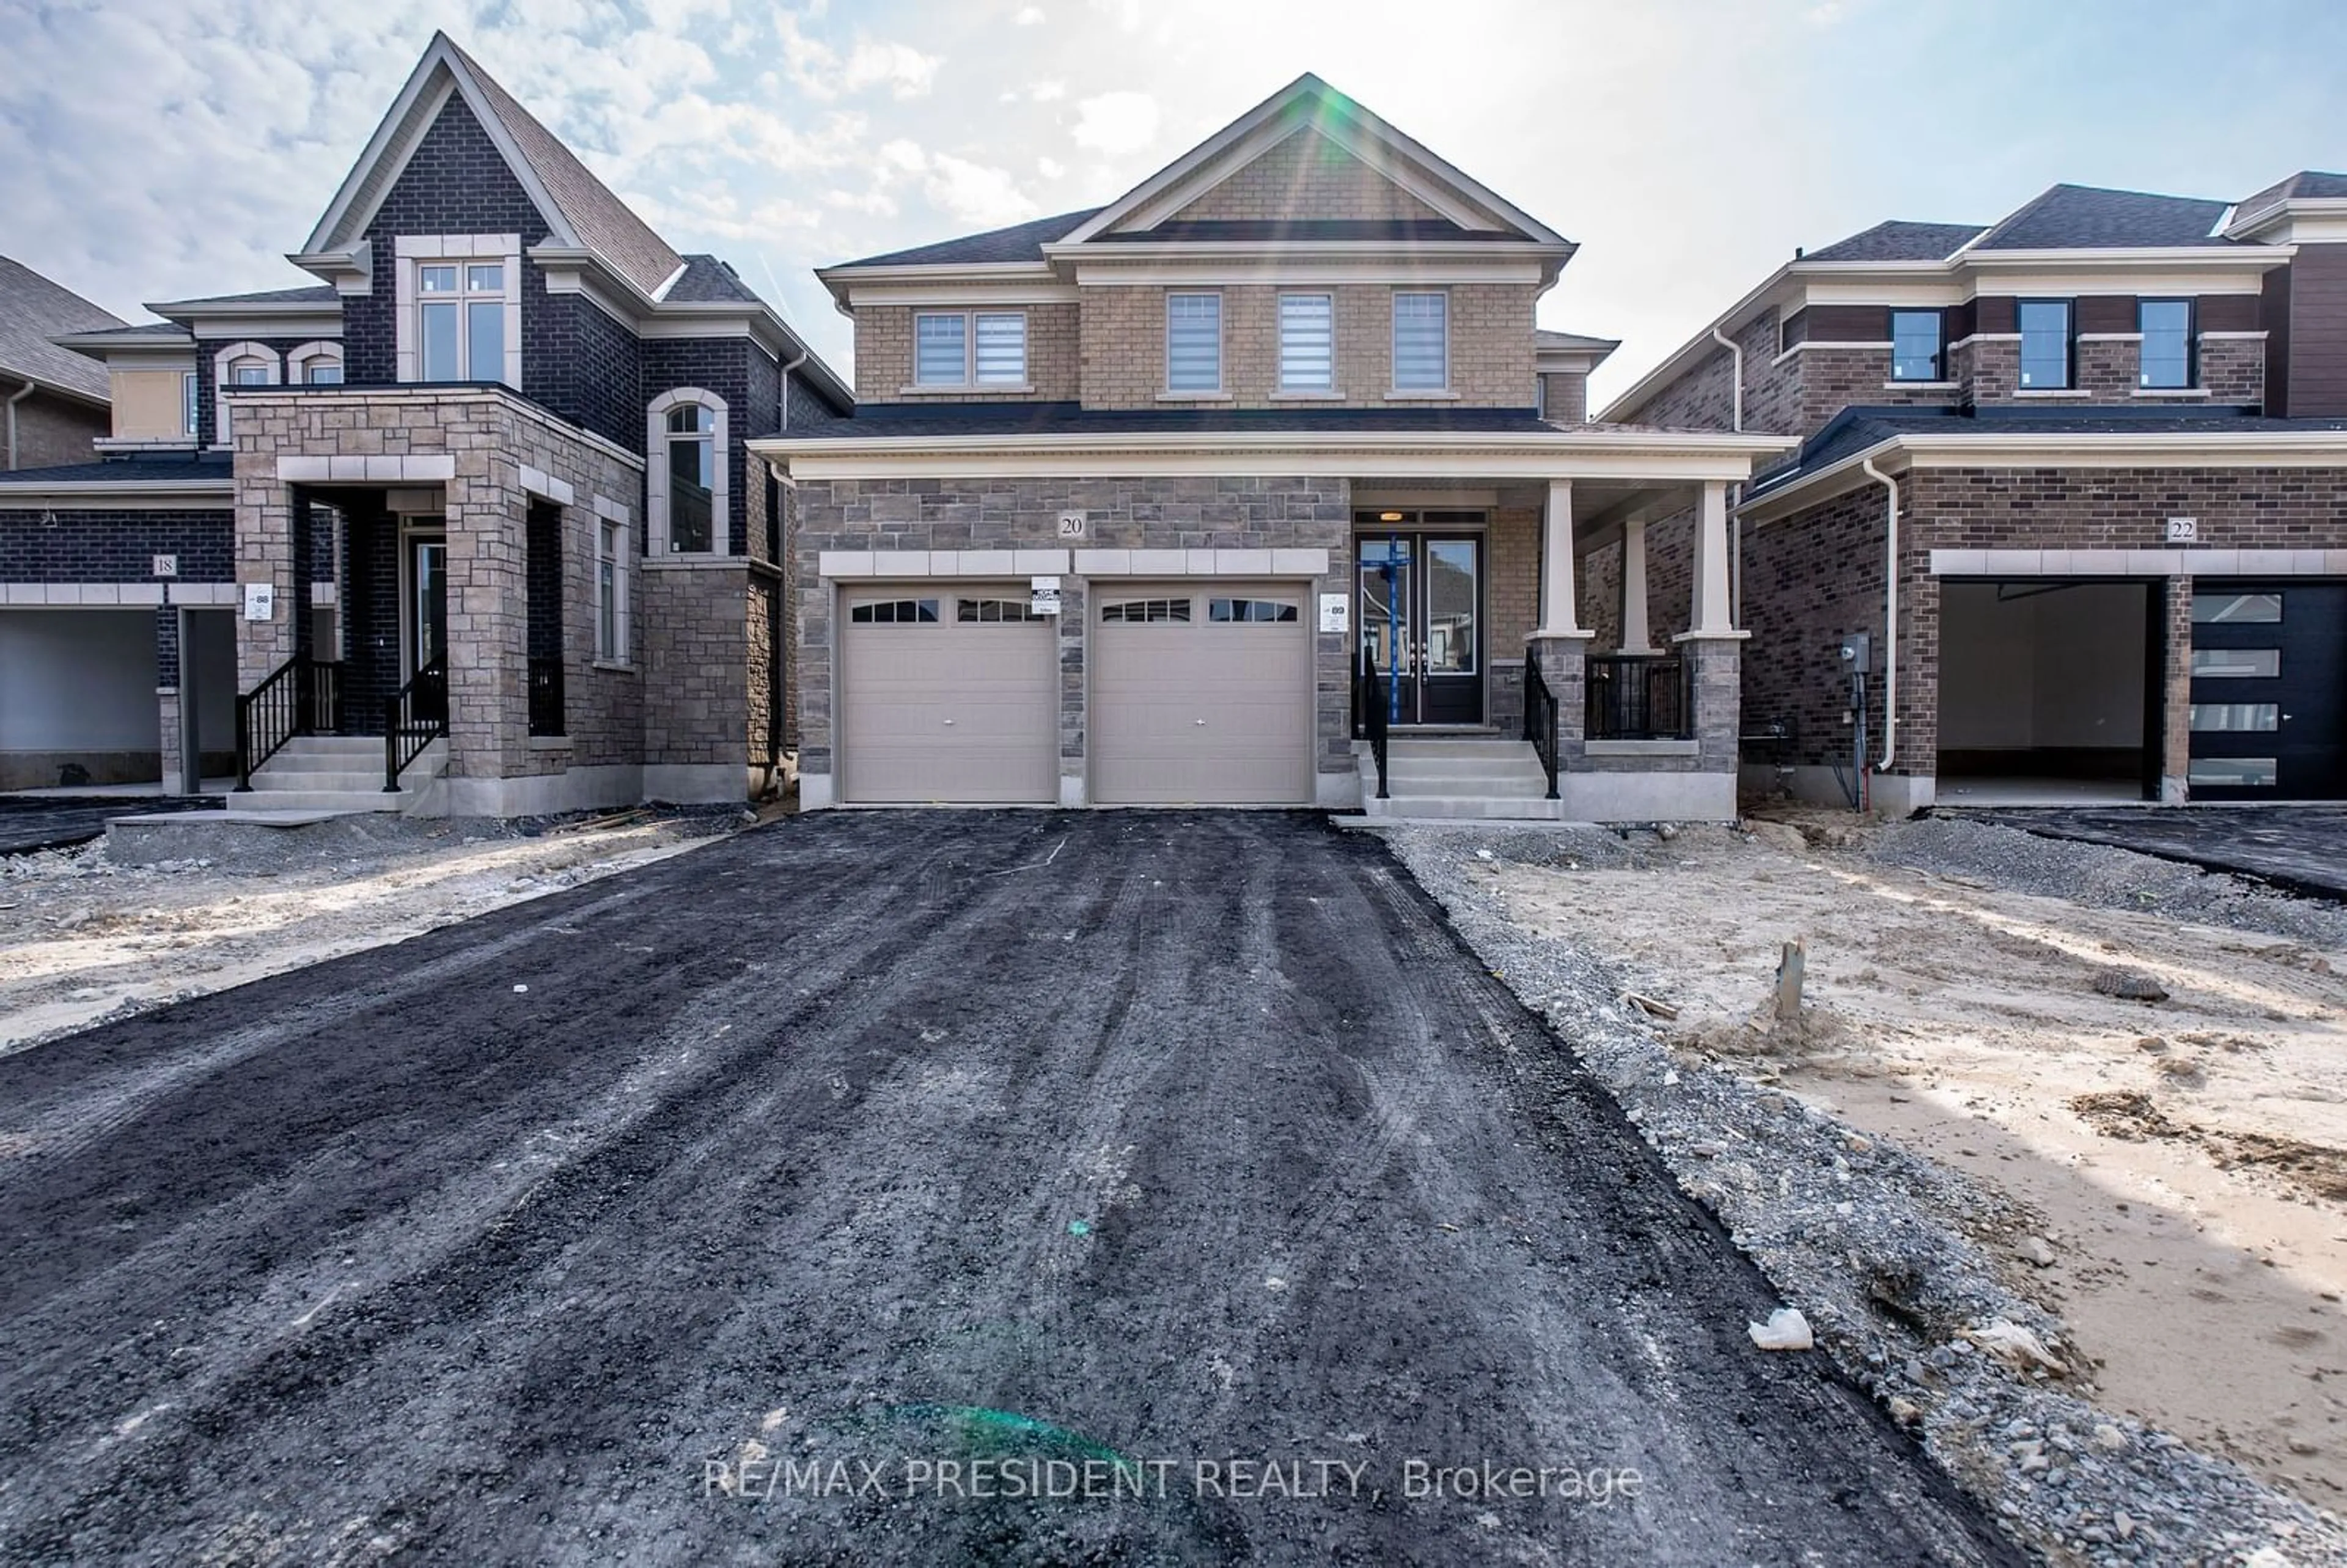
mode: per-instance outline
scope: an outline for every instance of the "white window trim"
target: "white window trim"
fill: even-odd
[[[1387,400],[1411,400],[1450,399],[1458,395],[1452,388],[1450,346],[1452,323],[1448,289],[1395,289],[1391,295],[1389,351],[1389,384]],[[1400,303],[1403,299],[1432,295],[1443,299],[1443,375],[1440,386],[1404,389],[1399,383]]]
[[[630,666],[630,600],[631,529],[626,516],[614,516],[599,509],[590,514],[594,528],[595,578],[594,665],[604,668],[623,669]],[[612,580],[614,646],[605,647],[602,637],[604,608],[600,569],[603,535],[607,529],[613,534],[615,553]]]
[[[977,306],[961,309],[912,308],[909,333],[908,384],[899,389],[899,395],[987,394],[1007,395],[1030,395],[1034,390],[1032,366],[1033,350],[1031,313],[1024,308]],[[979,382],[975,378],[978,346],[977,317],[982,315],[1013,315],[1021,319],[1021,376],[1018,383]],[[963,322],[963,378],[958,383],[927,383],[919,381],[919,323],[922,318],[958,316]]]
[[[647,422],[647,502],[648,542],[653,559],[701,559],[731,555],[729,409],[723,397],[702,388],[680,388],[661,395],[649,405]],[[669,411],[684,405],[699,405],[713,413],[712,506],[712,550],[677,553],[670,547],[670,467],[666,423]]]
[[[1221,290],[1170,289],[1165,292],[1163,341],[1165,373],[1161,399],[1172,401],[1228,401],[1232,397],[1228,388],[1227,343],[1227,302]],[[1217,302],[1216,382],[1213,388],[1174,388],[1172,383],[1174,301],[1183,298],[1214,298]]]
[[[213,356],[215,385],[213,447],[222,449],[232,446],[229,405],[221,392],[232,384],[236,369],[258,363],[266,372],[264,385],[282,385],[282,364],[276,351],[264,343],[248,340],[230,343],[217,350]]]
[[[1340,398],[1344,395],[1338,384],[1338,330],[1336,292],[1332,290],[1282,290],[1276,295],[1274,318],[1275,380],[1274,398]],[[1328,302],[1329,346],[1329,379],[1327,384],[1291,384],[1287,380],[1287,365],[1285,354],[1285,302],[1291,298],[1318,298]]]
[[[395,239],[395,379],[404,384],[419,380],[420,354],[417,307],[419,303],[418,268],[426,264],[503,263],[505,318],[504,367],[498,380],[518,391],[522,385],[521,312],[521,242],[519,234],[400,236]]]
[[[346,363],[341,343],[330,340],[316,340],[299,345],[286,355],[287,369],[286,377],[288,384],[308,384],[308,372],[313,364],[329,363],[341,367]]]

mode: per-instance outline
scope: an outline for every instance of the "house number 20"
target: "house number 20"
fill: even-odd
[[[1080,539],[1086,537],[1086,515],[1079,511],[1068,511],[1058,514],[1057,537],[1062,539]]]

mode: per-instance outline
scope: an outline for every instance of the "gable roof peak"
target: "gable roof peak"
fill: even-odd
[[[300,254],[312,257],[348,248],[364,232],[417,143],[428,133],[452,97],[462,98],[548,226],[550,237],[558,245],[585,249],[649,297],[684,265],[683,258],[586,167],[579,158],[443,30],[437,30]]]

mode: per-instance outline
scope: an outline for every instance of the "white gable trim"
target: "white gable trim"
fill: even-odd
[[[444,34],[435,37],[299,254],[311,255],[343,251],[365,230],[420,143],[436,121],[450,97],[461,97],[546,223],[554,243],[576,246],[581,242],[489,105],[484,91]]]
[[[1489,231],[1493,217],[1540,242],[1570,247],[1562,237],[1310,74],[1305,75],[1102,210],[1046,251],[1083,244],[1114,230],[1153,227],[1302,128],[1317,130],[1464,227]],[[1336,105],[1339,126],[1352,128],[1351,138],[1309,121],[1293,128],[1284,118],[1292,108],[1305,102]]]

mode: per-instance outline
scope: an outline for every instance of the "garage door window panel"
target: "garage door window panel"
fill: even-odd
[[[1104,622],[1129,624],[1156,622],[1188,623],[1192,618],[1192,602],[1187,599],[1154,599],[1110,602],[1103,605],[1101,617]]]
[[[959,624],[1010,624],[1044,621],[1051,618],[1035,611],[1030,600],[1016,599],[965,599],[958,601],[956,618]]]
[[[1298,609],[1294,603],[1275,600],[1241,599],[1214,599],[1209,600],[1209,620],[1214,622],[1260,623],[1293,622],[1298,619]]]
[[[850,622],[859,624],[933,624],[938,621],[939,600],[935,599],[909,599],[861,604],[851,607]]]

